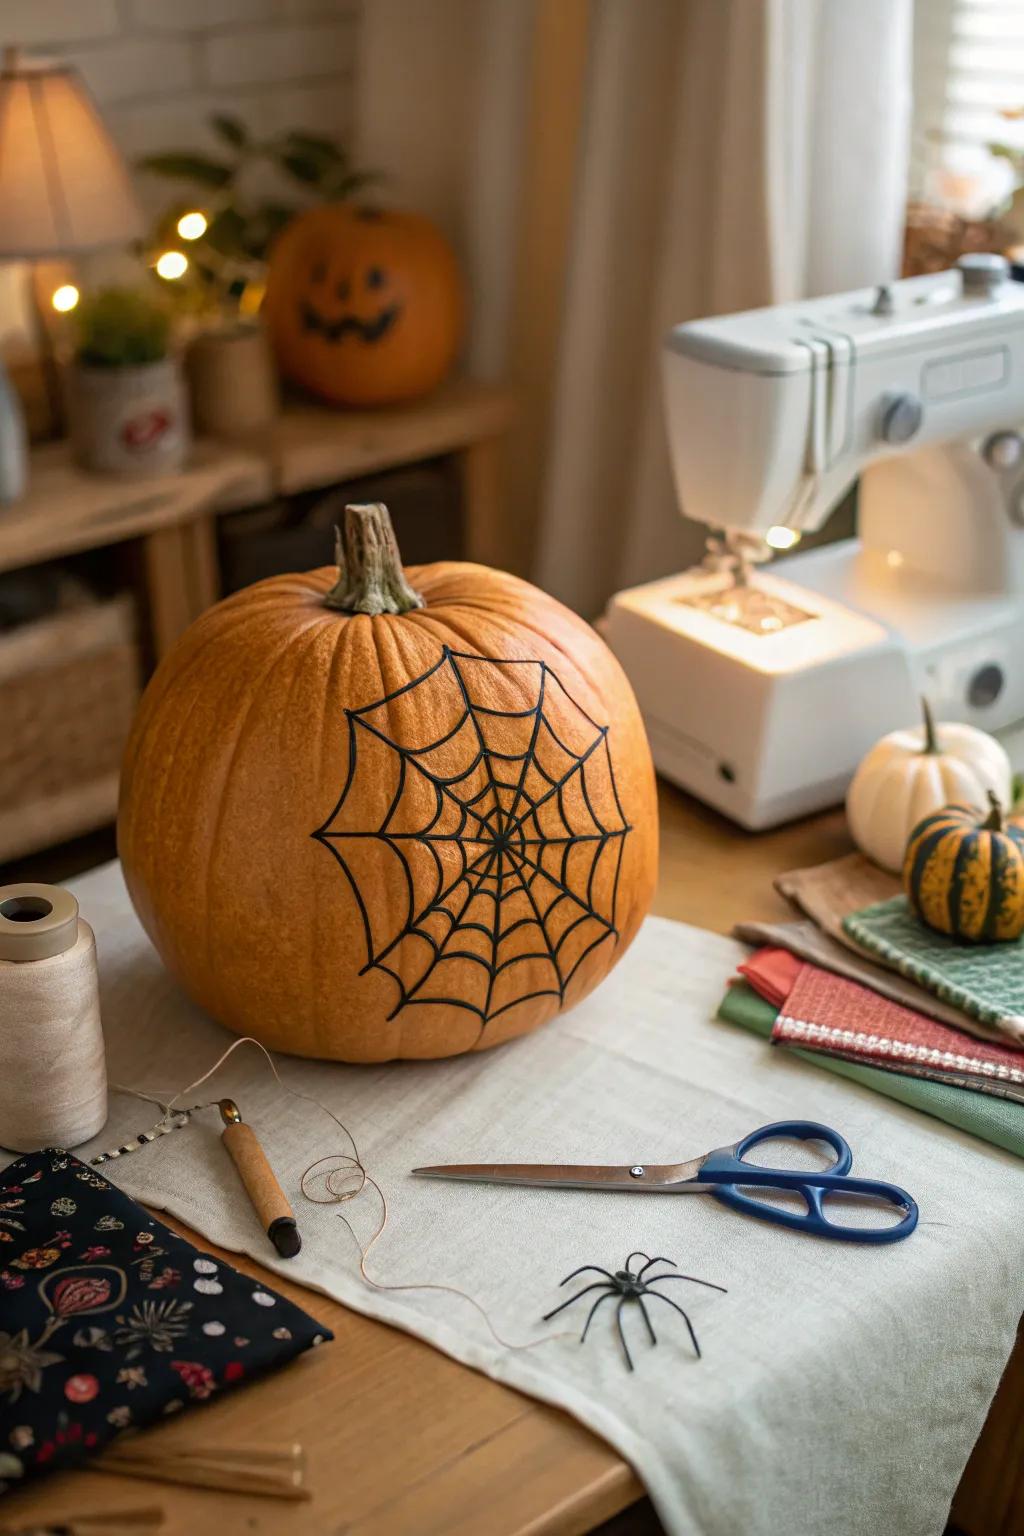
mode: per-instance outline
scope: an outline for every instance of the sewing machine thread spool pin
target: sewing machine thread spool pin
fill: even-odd
[[[243,1122],[239,1109],[233,1100],[226,1098],[219,1101],[218,1107],[224,1126],[222,1139],[235,1165],[247,1194],[277,1252],[284,1258],[294,1257],[301,1250],[301,1240],[294,1213],[253,1130]]]

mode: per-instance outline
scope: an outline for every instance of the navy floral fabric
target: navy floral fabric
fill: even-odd
[[[22,1157],[0,1174],[0,1492],[43,1472],[79,1462],[125,1431],[138,1428],[243,1383],[333,1336],[280,1294],[202,1252],[167,1228],[93,1169],[63,1150],[49,1150]]]

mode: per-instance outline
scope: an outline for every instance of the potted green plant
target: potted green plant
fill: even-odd
[[[330,137],[292,129],[259,139],[240,118],[217,112],[208,121],[218,147],[213,154],[179,149],[151,155],[136,162],[142,173],[187,187],[158,217],[146,245],[150,264],[192,333],[185,363],[197,431],[222,438],[248,438],[268,426],[279,405],[276,371],[258,313],[263,293],[269,247],[294,215],[314,203],[347,200],[380,178],[355,168],[344,148]]]
[[[141,291],[110,287],[84,298],[75,313],[75,351],[67,376],[68,413],[75,456],[84,468],[133,478],[177,472],[185,461],[190,439],[186,393],[179,362],[171,351],[171,317],[163,304]]]

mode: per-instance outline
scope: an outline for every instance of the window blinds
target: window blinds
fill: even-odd
[[[1003,110],[1024,109],[1024,0],[917,0],[915,13],[914,72],[913,178],[916,192],[921,190],[929,170],[941,159],[949,161],[975,160],[993,140],[1024,149],[1024,117],[1011,121],[1002,115]]]

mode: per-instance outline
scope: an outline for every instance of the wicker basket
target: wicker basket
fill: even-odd
[[[902,268],[902,275],[906,277],[944,271],[955,266],[961,255],[972,252],[1001,252],[1012,239],[1012,231],[997,219],[966,220],[934,204],[913,201],[907,208]]]
[[[139,693],[140,660],[135,635],[134,603],[125,595],[110,602],[84,605],[0,636],[0,861],[18,857],[99,827],[115,816],[121,755]]]

